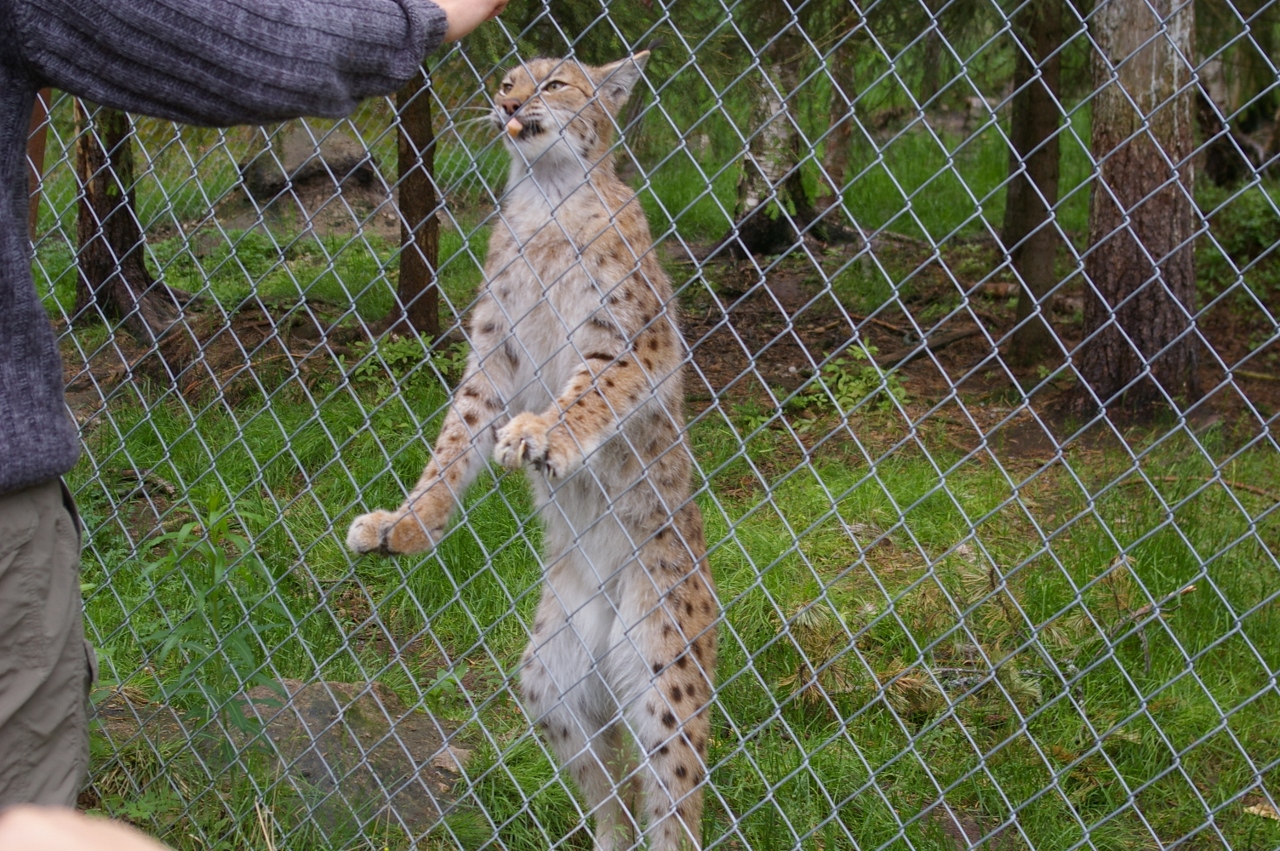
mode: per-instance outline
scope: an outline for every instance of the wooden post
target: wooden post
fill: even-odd
[[[429,79],[425,69],[397,92],[396,102],[400,125],[398,146],[399,206],[401,221],[401,247],[396,305],[387,320],[389,331],[405,333],[411,330],[434,340],[440,336],[439,302],[436,274],[439,257],[439,228],[436,212],[438,201],[434,181],[434,139]]]

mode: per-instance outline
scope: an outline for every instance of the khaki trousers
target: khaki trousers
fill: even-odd
[[[63,483],[55,479],[22,491],[0,495],[0,808],[23,802],[51,805],[73,805],[88,773],[87,697],[95,666],[92,648],[85,642],[79,579],[80,529],[73,502]]]

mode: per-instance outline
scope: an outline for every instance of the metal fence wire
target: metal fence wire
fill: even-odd
[[[438,548],[424,556],[354,558],[343,543],[355,515],[400,504],[420,473],[462,370],[489,236],[501,216],[510,156],[490,115],[504,71],[538,55],[602,64],[648,48],[652,58],[617,122],[616,166],[644,208],[686,337],[687,432],[718,598],[719,658],[706,763],[703,847],[733,849],[1274,848],[1280,846],[1280,445],[1280,277],[1278,3],[1259,0],[1029,0],[590,2],[516,2],[500,20],[431,59],[429,74],[395,99],[369,102],[348,119],[216,131],[116,115],[55,94],[46,122],[33,267],[64,352],[69,409],[82,429],[84,457],[69,479],[86,521],[83,578],[88,633],[98,652],[91,777],[80,804],[133,822],[179,848],[591,848],[591,812],[524,710],[517,686],[543,574],[539,523],[524,476],[489,465]],[[87,205],[93,180],[115,189],[109,211]],[[413,262],[434,268],[434,291],[406,280]]]

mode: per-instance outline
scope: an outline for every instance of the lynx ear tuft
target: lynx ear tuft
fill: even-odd
[[[631,56],[595,69],[599,96],[611,112],[615,115],[628,98],[640,76],[650,56],[650,51],[644,50]]]

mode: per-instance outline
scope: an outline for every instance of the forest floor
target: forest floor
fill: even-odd
[[[1247,303],[1225,299],[1202,317],[1201,381],[1209,400],[1180,432],[1174,420],[1130,425],[1101,417],[1082,427],[1063,403],[1077,389],[1066,368],[1009,369],[995,349],[1014,325],[1014,292],[992,241],[955,239],[936,254],[922,242],[886,234],[860,259],[854,247],[811,244],[783,259],[693,261],[666,247],[692,357],[686,378],[692,446],[706,478],[700,497],[724,610],[708,833],[735,847],[883,847],[896,841],[946,851],[986,838],[996,848],[1078,841],[1116,848],[1203,837],[1206,822],[1232,837],[1280,836],[1249,810],[1268,802],[1256,770],[1280,756],[1271,716],[1280,579],[1266,566],[1278,543],[1273,451],[1265,444],[1244,453],[1280,408],[1274,332]],[[458,365],[456,351],[429,354],[417,341],[373,339],[334,296],[254,296],[199,304],[159,353],[91,327],[63,336],[73,410],[84,426],[89,462],[71,476],[92,532],[86,558],[87,614],[115,678],[103,712],[178,717],[172,742],[152,744],[146,726],[107,727],[97,746],[95,808],[130,818],[185,848],[225,830],[226,812],[257,819],[262,787],[272,789],[280,821],[246,846],[309,847],[286,811],[321,813],[286,773],[258,764],[250,784],[239,767],[209,769],[199,701],[269,672],[281,682],[382,683],[403,701],[392,721],[418,724],[425,709],[471,758],[453,794],[465,819],[443,827],[468,841],[432,840],[418,847],[480,847],[497,833],[508,848],[536,848],[579,829],[582,820],[523,717],[513,687],[541,572],[521,477],[501,476],[472,495],[464,520],[431,558],[351,562],[339,535],[355,509],[396,503],[420,468]],[[224,550],[242,569],[222,622],[191,617],[193,565]],[[260,261],[300,279],[367,275],[350,255],[293,253]],[[208,628],[190,646],[222,647],[254,628],[268,656],[158,654],[159,644],[179,628]],[[1051,305],[1054,324],[1068,348],[1080,340],[1083,290],[1068,284]],[[205,529],[223,508],[237,516],[213,548],[174,537],[187,523]],[[254,623],[268,598],[288,614],[288,627]],[[446,282],[451,303],[467,305],[474,283]],[[248,243],[237,243],[236,268],[258,274]],[[581,832],[563,847],[587,847]]]

